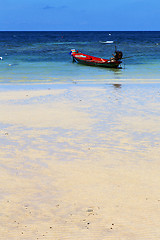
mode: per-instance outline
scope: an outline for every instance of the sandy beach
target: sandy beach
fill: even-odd
[[[160,84],[154,84],[85,84],[44,84],[40,87],[36,85],[28,86],[22,84],[17,88],[0,88],[0,140],[1,144],[0,155],[0,239],[13,240],[34,240],[38,239],[55,240],[160,240],[160,234],[160,146]]]

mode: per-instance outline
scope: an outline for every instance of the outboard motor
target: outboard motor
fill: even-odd
[[[114,56],[115,60],[121,60],[123,56],[123,53],[120,51],[115,51],[115,55]]]

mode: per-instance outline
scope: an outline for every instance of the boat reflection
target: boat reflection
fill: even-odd
[[[114,88],[116,89],[120,89],[122,86],[122,84],[113,84]]]

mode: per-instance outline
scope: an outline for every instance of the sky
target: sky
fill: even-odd
[[[0,18],[0,31],[160,31],[160,0],[0,0],[0,7],[1,11]]]

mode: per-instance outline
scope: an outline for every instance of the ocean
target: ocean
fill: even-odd
[[[129,83],[146,82],[160,82],[160,31],[149,32],[133,31],[88,31],[61,31],[25,32],[13,32],[0,32],[0,57],[4,58],[0,62],[0,83],[25,83],[40,82],[44,83],[63,82],[92,82],[96,83],[103,82],[110,83],[114,82],[118,83],[125,82]],[[84,66],[76,63],[72,63],[71,55],[69,55],[70,49],[74,48],[86,54],[109,59],[115,51],[115,45],[118,50],[122,51],[124,59],[120,69],[109,69],[97,67]],[[109,44],[100,43],[103,41],[113,41],[113,43]]]

